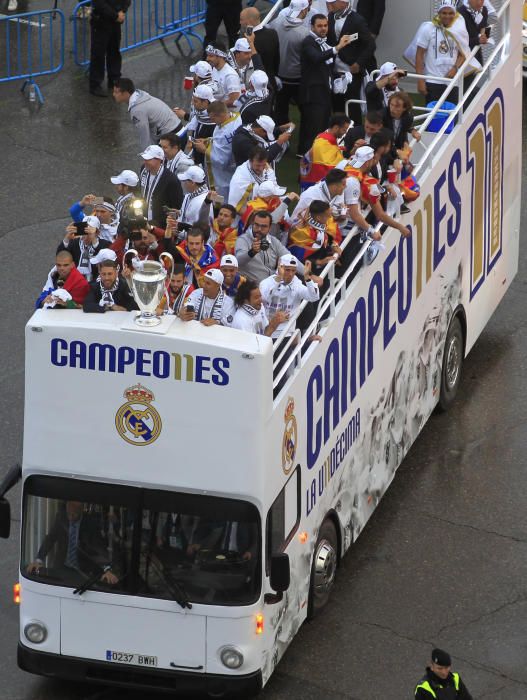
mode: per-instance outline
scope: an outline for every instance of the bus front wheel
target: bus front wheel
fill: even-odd
[[[338,560],[337,549],[337,536],[334,524],[330,519],[326,519],[323,523],[320,529],[315,548],[311,571],[308,615],[309,619],[315,617],[318,613],[326,604],[328,600],[335,581],[336,572]]]
[[[453,402],[458,390],[461,378],[461,373],[463,361],[463,350],[464,346],[463,337],[463,330],[458,314],[452,318],[449,326],[445,342],[442,366],[440,396],[438,406],[438,410],[442,412],[446,411]]]

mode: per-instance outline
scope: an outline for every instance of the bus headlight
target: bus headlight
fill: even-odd
[[[24,634],[28,641],[34,644],[38,644],[42,643],[46,640],[47,636],[47,629],[44,624],[38,621],[32,621],[24,627]]]
[[[237,649],[233,647],[228,646],[224,647],[220,650],[220,658],[223,665],[232,670],[240,668],[244,662],[244,658],[242,653]]]

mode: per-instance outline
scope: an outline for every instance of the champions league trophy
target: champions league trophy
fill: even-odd
[[[170,280],[174,267],[173,257],[168,253],[164,252],[159,255],[160,262],[151,260],[135,261],[134,268],[131,274],[131,290],[134,298],[141,312],[134,320],[136,324],[145,327],[152,327],[160,324],[161,320],[155,313],[165,293],[166,282]],[[170,274],[168,274],[163,264],[165,257],[170,263]],[[130,250],[127,254],[137,255],[136,251]]]

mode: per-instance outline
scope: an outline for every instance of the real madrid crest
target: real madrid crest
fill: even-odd
[[[294,412],[294,399],[289,396],[286,406],[284,417],[285,424],[282,445],[282,465],[284,473],[288,475],[294,464],[297,446],[297,424]]]
[[[117,410],[115,421],[116,428],[120,436],[130,444],[140,446],[152,444],[160,435],[162,427],[161,417],[155,408],[151,404],[156,399],[152,392],[140,384],[127,388],[123,395],[128,401]]]

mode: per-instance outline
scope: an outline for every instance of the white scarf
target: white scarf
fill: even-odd
[[[310,35],[314,38],[316,42],[319,46],[322,52],[333,49],[327,42],[326,38],[319,37],[312,31],[310,31]],[[329,65],[333,64],[334,60],[334,55],[325,61],[326,64]]]

